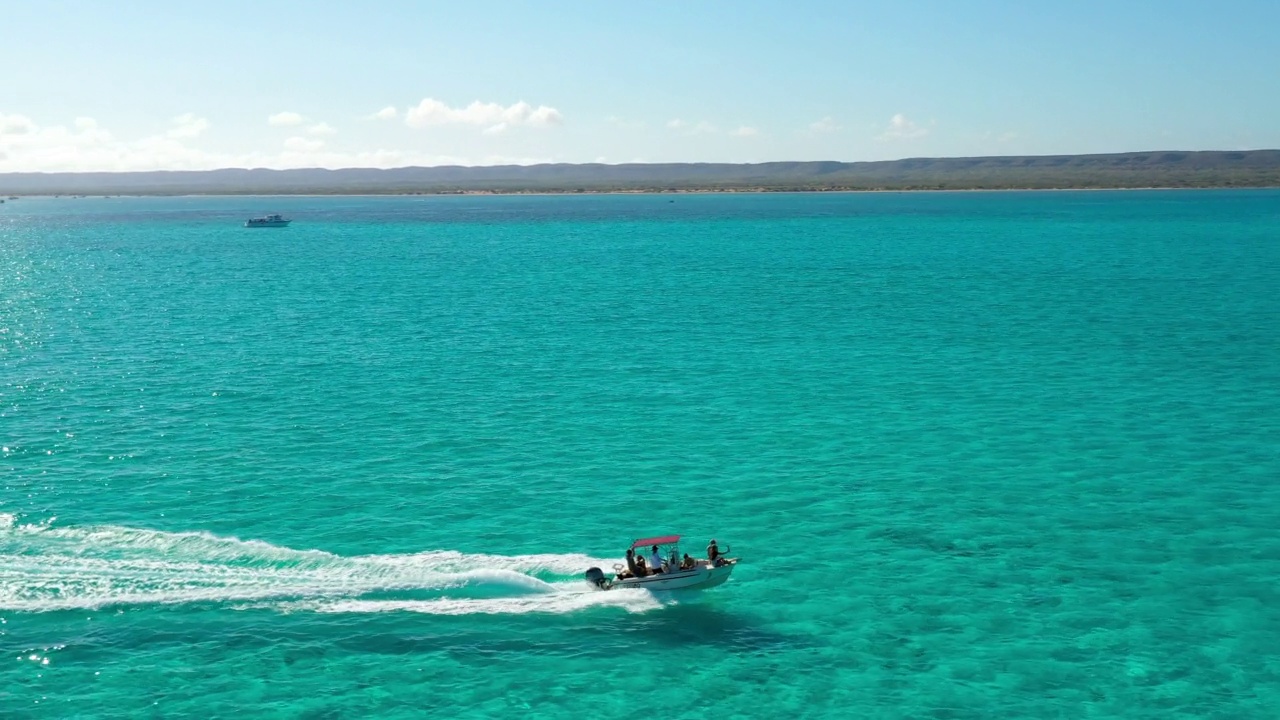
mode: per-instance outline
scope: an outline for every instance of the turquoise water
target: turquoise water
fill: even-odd
[[[1276,718],[1280,692],[1280,191],[563,197],[23,199],[0,206],[0,712],[4,717],[624,717],[649,702],[655,717],[1095,718]],[[613,564],[634,536],[681,531],[697,554],[713,536],[744,559],[727,585],[701,594],[594,593],[577,578],[589,564]],[[242,219],[270,211],[298,218],[287,230],[244,230]]]

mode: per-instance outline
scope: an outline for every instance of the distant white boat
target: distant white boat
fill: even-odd
[[[292,220],[283,218],[283,216],[278,214],[273,214],[262,217],[252,218],[246,221],[244,226],[248,228],[261,227],[285,227],[289,225]]]

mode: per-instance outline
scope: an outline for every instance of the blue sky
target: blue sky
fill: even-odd
[[[321,167],[552,162],[754,162],[776,160],[873,160],[923,156],[1084,153],[1160,149],[1280,148],[1280,1],[1005,1],[599,3],[577,2],[413,2],[323,3],[270,0],[207,3],[124,0],[118,3],[0,0],[0,171],[200,169],[216,167]]]

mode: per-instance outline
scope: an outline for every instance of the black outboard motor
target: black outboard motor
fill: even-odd
[[[600,568],[596,567],[590,567],[585,574],[585,579],[590,583],[601,589],[608,589],[609,582],[606,576]]]

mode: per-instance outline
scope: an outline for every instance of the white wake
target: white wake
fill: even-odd
[[[662,606],[663,602],[645,591],[603,592],[588,587],[581,574],[588,566],[611,567],[615,561],[578,554],[547,554],[508,556],[439,551],[405,554],[341,556],[318,550],[300,550],[200,532],[175,533],[114,526],[58,527],[51,522],[23,525],[12,515],[0,513],[0,610],[38,612],[128,605],[210,603],[239,607],[269,607],[288,612],[413,612],[450,615],[473,614],[566,613],[599,606],[617,606],[636,613]]]

